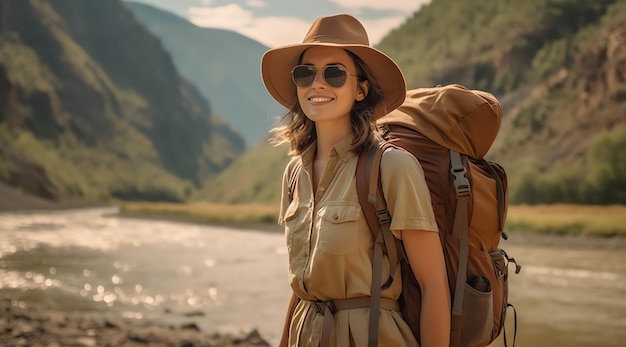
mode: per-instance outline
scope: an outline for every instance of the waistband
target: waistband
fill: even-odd
[[[343,310],[369,307],[371,300],[369,296],[362,297],[359,297],[343,299],[338,299],[326,301],[312,301],[304,300],[316,309],[318,313],[325,314],[327,307],[333,314],[340,310]],[[380,298],[380,308],[388,310],[397,311],[401,310],[396,300],[387,298]]]
[[[343,310],[369,307],[371,302],[371,297],[367,296],[359,297],[344,299],[338,299],[326,301],[305,301],[315,308],[317,312],[324,315],[320,345],[320,347],[324,347],[329,346],[331,333],[334,326],[333,321],[334,314],[338,311]],[[380,308],[383,309],[395,311],[400,311],[399,303],[395,300],[387,298],[380,298]]]

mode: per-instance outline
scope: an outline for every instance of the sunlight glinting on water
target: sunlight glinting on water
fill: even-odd
[[[20,272],[6,269],[9,265],[5,259],[19,252],[26,253],[39,249],[57,249],[70,247],[105,252],[110,252],[125,246],[139,249],[150,244],[177,244],[183,247],[202,248],[207,246],[207,241],[198,235],[202,228],[190,225],[182,228],[172,223],[155,221],[148,224],[140,220],[112,218],[103,218],[103,214],[115,212],[113,211],[104,212],[100,210],[69,211],[62,213],[48,213],[0,214],[0,232],[11,235],[11,238],[0,237],[0,289],[39,290],[46,291],[51,288],[56,288],[64,292],[75,293],[88,300],[111,307],[118,305],[152,310],[169,302],[182,306],[195,307],[220,304],[217,287],[211,286],[203,293],[197,293],[184,287],[167,293],[159,293],[158,286],[147,291],[142,283],[127,283],[125,274],[134,271],[135,266],[122,260],[115,260],[112,265],[116,273],[110,275],[108,283],[98,283],[91,268],[85,267],[70,282],[65,283],[56,277],[58,270],[55,266],[47,268],[50,276],[33,271]],[[188,278],[198,274],[193,264],[179,264],[174,271]],[[124,317],[141,318],[145,314],[134,310],[124,310]],[[212,258],[206,258],[203,263],[204,269],[216,267],[217,261]],[[69,271],[66,266],[59,275],[67,277]],[[70,266],[78,265],[70,259]]]
[[[69,311],[77,309],[119,314],[123,318],[164,320],[169,324],[181,324],[193,316],[199,327],[212,331],[244,328],[257,328],[273,339],[282,327],[285,306],[290,293],[287,281],[287,247],[282,233],[269,233],[160,221],[123,218],[101,210],[64,211],[56,213],[0,214],[0,296],[9,297],[21,306],[33,303]],[[621,299],[626,295],[625,257],[621,252],[572,249],[549,249],[517,244],[506,250],[524,265],[520,275],[510,274],[510,298],[516,307],[519,319],[522,345],[550,347],[566,340],[569,346],[610,345],[606,343],[616,338],[626,338],[626,301]],[[250,314],[250,307],[254,307],[259,314]]]
[[[146,229],[144,221],[124,220],[124,224],[131,225],[124,227],[125,233],[121,234],[116,232],[120,227],[120,222],[118,218],[102,218],[102,209],[87,210],[83,211],[70,211],[65,214],[45,213],[41,214],[12,214],[4,213],[0,214],[0,231],[12,231],[19,244],[13,244],[0,240],[0,252],[14,253],[18,247],[23,250],[29,250],[41,244],[46,244],[53,247],[68,246],[75,246],[104,251],[110,251],[124,244],[129,244],[139,247],[147,243],[151,244],[165,241],[172,242],[191,247],[204,247],[206,241],[196,238],[199,227],[190,226],[182,229],[178,228],[174,229],[171,223],[154,221],[150,229]],[[117,209],[108,209],[108,214],[114,214]],[[57,232],[62,229],[62,233]],[[137,227],[133,228],[134,223]]]
[[[0,289],[18,289],[29,290],[36,289],[45,290],[51,288],[58,288],[62,286],[61,280],[48,278],[42,274],[27,272],[24,274],[18,271],[8,271],[0,269]]]

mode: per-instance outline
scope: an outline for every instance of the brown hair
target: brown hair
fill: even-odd
[[[371,73],[368,66],[355,54],[347,50],[346,51],[353,60],[357,70],[359,81],[362,82],[368,80],[370,85],[367,96],[361,101],[355,102],[350,112],[350,118],[354,140],[350,149],[353,153],[358,153],[367,147],[376,139],[380,140],[381,136],[376,126],[374,117],[376,108],[383,99],[381,89]],[[270,132],[273,136],[270,140],[276,147],[289,142],[290,148],[288,154],[292,156],[299,155],[317,138],[314,122],[309,119],[304,113],[299,103],[296,103],[282,118],[279,125],[272,129]],[[300,64],[305,50],[301,54],[297,64]]]

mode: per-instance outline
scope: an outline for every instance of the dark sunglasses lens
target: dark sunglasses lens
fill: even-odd
[[[333,87],[337,88],[343,86],[346,81],[347,77],[347,73],[346,73],[345,69],[339,66],[327,66],[324,71],[324,77],[327,84]]]
[[[292,77],[294,82],[297,86],[304,87],[311,85],[313,82],[316,72],[314,68],[310,66],[301,65],[295,67],[292,72]]]

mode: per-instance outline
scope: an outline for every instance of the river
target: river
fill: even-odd
[[[30,305],[64,311],[79,311],[87,314],[116,316],[176,325],[194,321],[204,332],[242,333],[256,328],[269,342],[276,343],[282,324],[289,291],[286,281],[286,247],[281,233],[120,217],[114,208],[47,212],[0,213],[0,298],[10,298],[23,305]],[[515,305],[517,316],[517,346],[624,346],[626,342],[626,253],[623,249],[542,246],[515,241],[514,234],[509,243],[503,241],[503,247],[524,266],[520,275],[510,275],[510,302]],[[514,311],[508,311],[506,331],[510,347],[514,330]],[[502,336],[491,346],[503,346]]]

